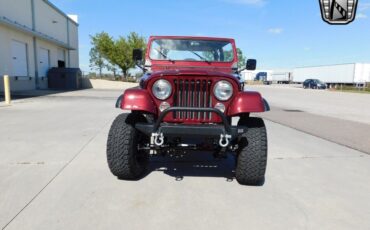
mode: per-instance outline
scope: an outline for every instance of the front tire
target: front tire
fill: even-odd
[[[134,128],[134,124],[138,122],[146,122],[146,119],[142,115],[132,114],[120,114],[114,121],[110,129],[107,142],[107,157],[108,165],[112,174],[116,176],[120,179],[131,180],[139,179],[145,171],[148,163],[148,155],[146,152],[138,150],[138,144],[146,142],[144,135]]]
[[[260,118],[250,117],[252,118],[244,118],[242,117],[239,121],[238,125],[247,126],[249,130],[240,138],[239,145],[240,149],[237,158],[236,170],[235,171],[236,175],[236,179],[240,184],[247,185],[260,185],[264,183],[267,161],[267,135],[265,126],[264,121]]]

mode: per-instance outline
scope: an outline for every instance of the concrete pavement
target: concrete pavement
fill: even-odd
[[[180,159],[168,158],[153,158],[151,164],[151,170],[147,176],[139,181],[121,181],[110,175],[105,156],[105,147],[108,130],[113,118],[122,111],[114,109],[115,98],[121,91],[84,90],[58,95],[22,100],[10,107],[0,107],[0,157],[2,158],[0,170],[0,226],[6,229],[161,229],[327,229],[370,229],[370,186],[368,182],[370,173],[370,155],[301,132],[276,123],[267,121],[269,144],[269,157],[266,182],[262,187],[241,186],[232,177],[233,159],[215,160],[203,154],[190,155]]]
[[[368,105],[370,101],[370,94],[342,93],[319,90],[307,90],[288,85],[271,85],[269,86],[248,86],[248,88],[261,92],[271,105],[271,111],[268,113],[259,114],[264,118],[278,123],[325,139],[366,153],[370,154],[370,108]]]
[[[316,90],[308,89],[306,90],[295,86],[287,85],[247,85],[245,89],[255,90],[259,91],[273,106],[284,109],[297,110],[301,110],[308,113],[346,120],[353,121],[370,125],[370,108],[369,104],[370,98],[370,94],[351,93],[343,92],[335,92],[327,90]]]
[[[270,112],[259,115],[264,118],[309,134],[314,135],[339,144],[370,154],[370,125],[363,123],[325,116],[309,113],[302,111],[281,109],[283,108],[272,107]],[[289,142],[289,139],[285,140]]]

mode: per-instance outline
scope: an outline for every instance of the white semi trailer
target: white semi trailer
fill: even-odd
[[[351,64],[343,64],[337,65],[319,66],[309,67],[295,68],[293,71],[293,82],[297,83],[301,83],[307,79],[318,79],[326,83],[331,84],[360,84],[370,82],[370,64],[358,63]]]
[[[267,81],[270,83],[284,84],[288,84],[293,80],[292,77],[293,75],[291,70],[273,70],[275,71],[271,71],[267,78]]]
[[[257,71],[251,71],[245,70],[241,72],[241,80],[244,81],[254,81]]]
[[[270,75],[272,71],[268,70],[259,70],[251,71],[245,70],[241,72],[241,79],[245,81],[265,81],[265,80],[270,78]]]

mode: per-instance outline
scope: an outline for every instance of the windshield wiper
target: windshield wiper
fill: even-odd
[[[154,48],[158,53],[162,55],[162,57],[163,57],[167,60],[171,62],[174,62],[172,59],[168,58],[168,56],[158,49],[156,48]]]
[[[208,63],[208,64],[212,63],[204,57],[200,55],[194,51],[189,51],[192,53],[197,56],[202,60]]]

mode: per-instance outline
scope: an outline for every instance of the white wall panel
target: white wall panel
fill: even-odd
[[[28,28],[32,28],[32,14],[31,1],[29,0],[0,0],[0,15],[18,23],[27,26]]]
[[[70,44],[70,46],[76,49],[78,49],[78,44],[79,46],[78,41],[79,41],[78,32],[78,26],[70,20],[69,21],[69,32],[70,40],[69,38]]]
[[[58,54],[58,61],[66,61],[66,53],[64,49],[58,48],[58,52],[57,50]]]
[[[76,26],[76,24],[71,21],[69,21],[69,34],[70,40],[69,38],[70,46],[74,48],[76,50],[69,51],[69,55],[70,61],[69,59],[70,66],[68,67],[75,68],[79,68],[79,43],[78,30],[78,26]]]
[[[67,20],[65,16],[61,14],[53,8],[41,0],[35,0],[36,28],[36,30],[40,32],[50,36],[56,39],[65,43],[67,43]]]

